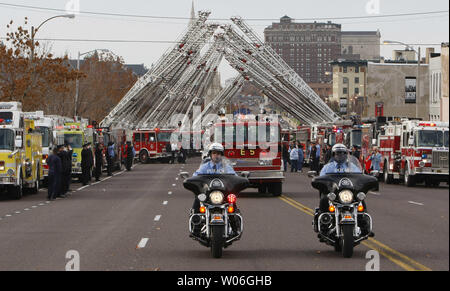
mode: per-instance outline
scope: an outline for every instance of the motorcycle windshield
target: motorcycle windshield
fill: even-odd
[[[325,165],[321,172],[320,176],[331,174],[347,174],[351,173],[355,174],[359,174],[363,173],[363,170],[360,163],[358,159],[352,155],[348,154],[345,161],[340,163],[339,163],[333,159],[331,159],[329,163]]]
[[[348,165],[342,170],[337,170],[333,165],[328,169],[325,174],[315,178],[312,181],[313,188],[318,189],[322,193],[336,193],[343,189],[351,189],[355,193],[362,192],[366,193],[371,190],[378,190],[378,179],[372,176],[366,175],[363,174],[361,166],[358,160],[353,156],[349,156],[346,162]],[[326,166],[336,162],[332,161]]]
[[[211,175],[200,175],[189,178],[184,181],[183,186],[188,190],[192,192],[196,195],[210,191],[215,190],[220,190],[228,194],[237,194],[243,190],[248,187],[249,183],[248,179],[239,176],[227,174],[213,174]]]

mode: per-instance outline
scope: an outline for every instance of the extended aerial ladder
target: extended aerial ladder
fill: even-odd
[[[206,24],[210,12],[200,12],[199,18],[192,22],[174,47],[161,57],[157,63],[140,79],[101,123],[102,126],[118,126],[127,128],[167,126],[172,114],[185,114],[183,124],[191,113],[193,107],[204,102],[204,95],[211,84],[218,66],[224,57],[241,75],[237,79],[217,95],[210,104],[204,104],[203,116],[212,113],[228,101],[239,90],[244,80],[248,80],[262,90],[267,97],[293,116],[307,124],[334,122],[339,118],[304,81],[270,46],[266,46],[247,24],[240,17],[232,17],[233,25]],[[212,37],[219,27],[224,31],[214,36],[214,40],[206,53],[200,54],[204,47],[211,42]],[[199,124],[198,117],[194,117],[194,126]]]

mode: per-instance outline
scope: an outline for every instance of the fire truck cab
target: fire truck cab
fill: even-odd
[[[164,130],[157,128],[155,129],[141,129],[133,131],[133,136],[132,138],[135,149],[138,154],[138,158],[141,163],[147,163],[151,160],[163,160],[168,159],[168,154],[166,150],[166,146],[170,141],[171,135],[173,130],[170,129]]]
[[[395,179],[403,179],[406,186],[411,187],[417,183],[421,183],[425,182],[426,185],[436,187],[442,182],[449,183],[449,164],[448,160],[449,152],[449,126],[447,122],[435,122],[425,121],[409,120],[398,123],[394,123],[388,124],[385,128],[385,135],[379,135],[380,151],[382,150],[384,154],[384,163],[382,166],[385,182],[390,183]]]
[[[279,197],[282,193],[282,184],[285,178],[284,175],[281,153],[281,128],[279,123],[267,121],[243,120],[229,122],[222,120],[213,126],[214,133],[213,136],[214,141],[223,144],[225,151],[225,155],[231,162],[236,173],[249,172],[250,174],[248,178],[252,187],[257,188],[259,193],[269,193]]]
[[[16,199],[21,199],[24,188],[29,188],[34,194],[38,193],[40,184],[43,178],[42,155],[42,138],[40,133],[35,129],[34,120],[25,119],[22,110],[22,104],[19,102],[0,102],[0,187],[4,188]]]

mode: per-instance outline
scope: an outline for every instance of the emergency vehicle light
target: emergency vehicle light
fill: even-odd
[[[426,126],[435,127],[436,125],[436,123],[419,123],[419,126]]]

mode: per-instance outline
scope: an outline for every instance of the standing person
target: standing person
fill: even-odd
[[[81,154],[81,164],[82,172],[81,181],[83,184],[83,186],[85,186],[89,184],[90,180],[90,173],[91,169],[90,164],[90,153],[88,152],[92,151],[88,148],[88,144],[84,144],[83,147]]]
[[[107,153],[107,165],[108,176],[112,176],[113,166],[113,161],[115,156],[115,152],[114,149],[115,145],[111,140],[108,144]]]
[[[70,172],[70,167],[69,163],[67,150],[65,146],[65,145],[59,147],[58,156],[60,158],[62,167],[61,172],[60,187],[59,196],[57,197],[66,198],[65,194],[67,193],[67,180],[68,182],[67,176],[70,175],[69,170]],[[71,159],[70,162],[71,164]]]
[[[292,144],[291,147],[290,152],[291,168],[291,172],[297,172],[298,153],[298,149],[296,148],[294,144]]]
[[[59,187],[61,178],[62,166],[61,160],[58,155],[58,148],[56,147],[54,148],[53,149],[52,154],[48,157],[46,161],[49,168],[48,177],[48,194],[47,199],[50,200],[55,200],[57,196],[59,196],[60,192],[59,191]]]
[[[315,166],[314,166],[317,172],[321,171],[320,170],[320,160],[321,148],[320,144],[316,142],[315,145],[316,149],[314,162]]]
[[[314,141],[311,142],[310,157],[310,170],[313,171],[317,171],[319,170],[315,168],[315,164],[316,150],[317,150],[316,145]]]
[[[175,143],[171,143],[171,153],[172,159],[171,157],[172,164],[175,163],[175,156],[177,149],[177,144]]]
[[[302,170],[304,158],[303,145],[300,144],[298,148],[298,163],[297,167],[299,172],[302,173]]]
[[[166,151],[169,156],[168,161],[169,164],[173,163],[172,150],[171,143],[169,142],[167,143],[166,144]]]
[[[92,149],[91,142],[88,142],[88,143],[89,157],[88,161],[89,163],[89,170],[88,181],[90,184],[92,177],[92,172],[94,165],[94,154]]]
[[[288,147],[288,145],[283,145],[282,152],[283,162],[284,168],[284,172],[288,171],[287,170],[287,164],[290,163],[290,157]]]
[[[180,155],[180,159],[179,162],[185,164],[186,162],[187,157],[187,153],[185,149],[181,146],[179,151]]]
[[[324,163],[325,165],[328,164],[331,159],[332,155],[332,149],[331,145],[327,144],[326,146],[325,157]]]
[[[67,181],[67,193],[72,192],[72,191],[70,188],[72,177],[72,164],[73,150],[70,144],[67,144],[66,149],[67,147],[67,155],[69,168],[68,172]]]
[[[375,147],[370,158],[371,162],[371,167],[373,170],[380,171],[380,165],[382,157],[377,147]]]
[[[103,159],[103,146],[101,143],[97,143],[96,145],[95,152],[95,175],[96,181],[100,181],[100,177],[102,173]]]
[[[129,171],[131,171],[131,168],[133,163],[135,152],[134,148],[130,141],[127,141],[126,148],[125,146],[126,160],[126,169]]]

